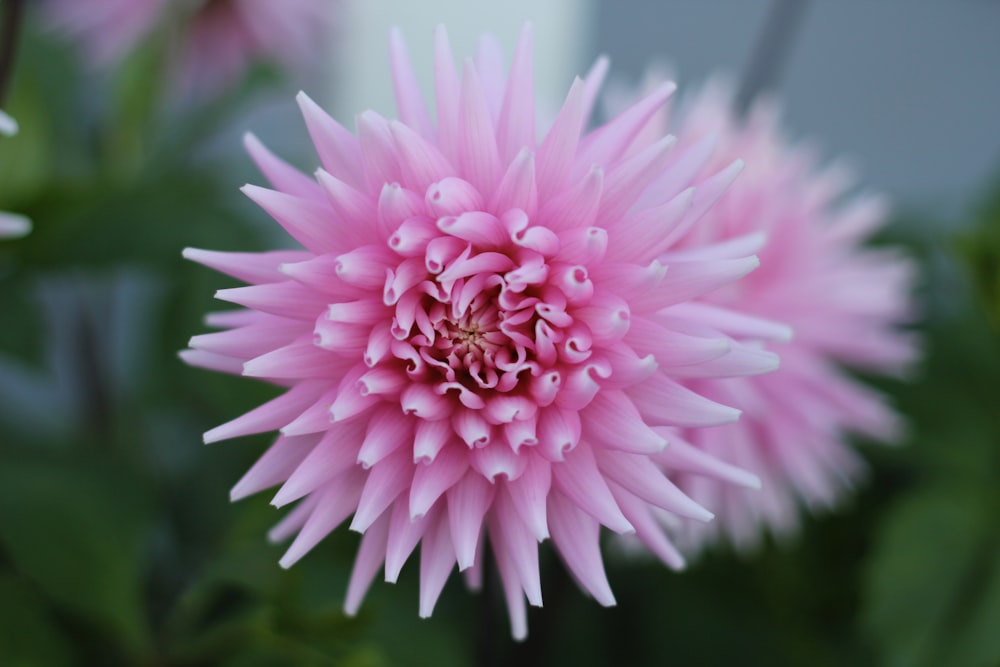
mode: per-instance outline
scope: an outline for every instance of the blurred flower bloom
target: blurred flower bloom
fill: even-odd
[[[31,230],[31,222],[27,217],[17,214],[0,211],[0,239],[18,238],[27,235]],[[18,125],[15,119],[0,110],[0,135],[5,136],[12,136],[18,132]]]
[[[152,33],[163,16],[164,10],[169,0],[44,0],[42,7],[47,25],[79,44],[89,64],[98,68],[116,65],[142,40]]]
[[[301,67],[322,48],[322,40],[328,35],[337,0],[134,0],[46,0],[44,7],[47,24],[78,42],[93,67],[115,66],[142,41],[166,26],[172,35],[171,74],[185,93],[204,93],[234,85],[253,62],[273,61],[291,69]]]
[[[204,0],[181,35],[177,58],[181,89],[191,93],[202,93],[235,85],[252,62],[273,61],[289,69],[301,69],[322,50],[323,39],[328,35],[334,10],[339,0]]]
[[[733,244],[685,248],[667,265],[660,259],[737,177],[740,162],[703,169],[710,152],[675,161],[672,136],[642,141],[640,131],[674,91],[666,84],[593,132],[584,129],[607,66],[601,59],[585,80],[576,79],[552,125],[537,140],[530,25],[522,34],[508,75],[496,42],[485,37],[476,60],[466,60],[459,75],[443,28],[435,34],[436,120],[428,113],[399,34],[391,38],[391,60],[400,122],[365,111],[351,134],[303,94],[298,101],[323,166],[313,180],[293,169],[248,135],[246,147],[274,189],[247,185],[244,190],[305,249],[253,254],[187,249],[185,256],[251,284],[216,294],[246,309],[210,314],[208,323],[224,330],[194,337],[182,356],[189,364],[266,380],[288,388],[281,396],[205,434],[206,442],[279,429],[279,438],[231,492],[234,500],[280,484],[273,505],[299,504],[269,535],[274,541],[296,536],[280,563],[288,568],[353,513],[350,528],[363,534],[344,607],[353,614],[383,562],[386,580],[394,581],[417,543],[421,544],[419,615],[428,617],[455,564],[476,587],[487,542],[500,572],[515,637],[526,635],[526,602],[541,605],[537,544],[549,538],[578,583],[604,605],[614,604],[599,548],[600,527],[633,534],[671,568],[684,565],[653,512],[704,521],[713,516],[666,479],[661,464],[753,486],[755,478],[678,441],[666,447],[668,428],[712,426],[736,420],[739,412],[682,386],[690,378],[744,375],[772,371],[778,358],[721,332],[783,334],[784,329],[693,300],[736,282],[759,265],[754,255]]]
[[[875,373],[899,373],[914,359],[916,348],[912,336],[898,328],[916,317],[910,296],[915,265],[897,249],[864,247],[864,242],[886,222],[886,204],[880,196],[847,193],[853,181],[843,166],[818,167],[814,154],[807,146],[791,144],[783,135],[777,110],[769,103],[758,103],[744,120],[734,115],[731,91],[723,81],[711,83],[673,118],[663,115],[645,131],[654,134],[668,127],[682,138],[677,152],[695,154],[706,143],[715,145],[714,155],[704,168],[706,173],[736,157],[746,160],[746,172],[678,245],[695,252],[707,243],[735,244],[759,253],[762,268],[737,284],[698,298],[699,305],[722,306],[791,326],[788,341],[770,347],[781,354],[781,370],[767,376],[733,379],[691,380],[688,388],[744,411],[740,422],[719,429],[683,431],[679,436],[700,450],[758,475],[763,490],[750,492],[701,476],[681,474],[672,477],[690,496],[719,515],[711,526],[683,526],[685,547],[693,551],[721,537],[740,547],[753,547],[765,527],[780,535],[797,528],[800,503],[812,509],[831,506],[865,469],[847,440],[851,433],[889,442],[896,438],[901,424],[879,394],[846,373],[842,366]]]

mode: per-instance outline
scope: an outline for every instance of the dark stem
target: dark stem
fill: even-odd
[[[12,77],[24,10],[24,0],[6,0],[3,4],[3,22],[0,31],[0,108],[4,104]]]
[[[90,433],[102,445],[107,446],[112,435],[112,408],[108,359],[103,359],[99,318],[109,313],[99,314],[84,301],[79,320],[78,344],[81,384],[79,388],[84,412],[84,419]]]
[[[476,654],[476,662],[479,667],[496,667],[498,663],[498,648],[496,640],[497,625],[498,621],[496,610],[498,603],[498,589],[493,566],[491,548],[487,543],[482,550],[482,589],[479,599],[479,605]]]
[[[772,89],[776,83],[788,58],[793,40],[798,32],[805,14],[807,0],[772,0],[763,28],[743,71],[736,100],[737,111],[744,113],[759,94]]]

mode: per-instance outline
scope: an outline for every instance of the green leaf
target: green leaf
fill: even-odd
[[[0,543],[18,571],[30,580],[56,605],[114,641],[127,655],[141,655],[149,641],[142,596],[142,562],[140,558],[146,527],[148,504],[141,487],[125,475],[89,468],[74,468],[33,463],[4,462],[0,470]]]
[[[993,191],[980,212],[976,223],[971,232],[965,234],[959,239],[958,250],[971,276],[981,302],[996,329],[1000,332],[1000,187]]]
[[[890,666],[910,666],[944,664],[935,661],[947,648],[957,613],[966,613],[964,597],[972,581],[977,549],[986,528],[982,496],[974,489],[949,485],[915,494],[895,508],[883,526],[881,537],[868,569],[868,596],[870,601],[865,620],[876,642],[882,646]]]
[[[0,663],[8,667],[28,667],[65,665],[70,663],[70,653],[67,644],[46,607],[44,601],[29,584],[9,574],[2,574],[0,578]]]

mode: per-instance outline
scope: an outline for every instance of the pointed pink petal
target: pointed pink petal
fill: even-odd
[[[512,637],[519,642],[527,638],[527,613],[522,586],[512,559],[507,550],[490,540],[497,568],[503,587],[511,625]]]
[[[785,324],[763,318],[741,313],[703,302],[687,302],[670,307],[668,313],[684,318],[699,321],[721,332],[738,337],[788,342],[793,338],[792,328]]]
[[[373,525],[362,537],[354,563],[344,603],[344,613],[348,616],[355,616],[359,609],[369,588],[382,564],[385,558],[389,523],[388,517],[384,517]]]
[[[306,123],[311,139],[316,148],[324,168],[332,175],[356,188],[365,188],[366,184],[362,174],[357,168],[361,160],[361,153],[357,138],[348,130],[334,120],[303,92],[299,92],[296,98]]]
[[[242,187],[241,191],[262,208],[283,227],[290,236],[314,253],[336,252],[344,247],[345,240],[343,230],[334,217],[330,208],[326,202],[313,199],[305,199],[281,192],[249,184]]]
[[[281,428],[281,433],[288,436],[314,434],[330,429],[332,423],[329,409],[337,394],[336,387],[324,392],[317,401],[307,408],[296,418]]]
[[[275,189],[303,198],[321,198],[322,196],[315,182],[307,176],[275,155],[254,135],[248,132],[243,136],[244,146],[259,169]]]
[[[505,442],[495,442],[487,446],[476,448],[467,453],[471,466],[491,483],[495,483],[498,479],[517,480],[523,473],[527,464],[526,457],[515,453]]]
[[[686,472],[711,477],[722,481],[752,489],[761,489],[761,482],[759,478],[748,471],[728,463],[685,441],[673,431],[664,427],[656,428],[670,442],[669,446],[656,456],[656,461],[671,471]]]
[[[288,344],[304,336],[311,337],[311,325],[303,321],[269,316],[265,321],[224,331],[193,336],[188,343],[193,349],[247,359],[255,357]]]
[[[458,121],[458,137],[459,163],[463,177],[475,186],[483,193],[491,192],[496,185],[502,169],[493,126],[483,88],[475,68],[471,61],[467,60],[463,71]]]
[[[668,442],[643,422],[638,410],[630,398],[620,391],[606,390],[598,393],[585,411],[581,412],[584,438],[589,442],[599,448],[610,449],[638,454],[651,454],[662,451]]]
[[[305,287],[293,281],[256,285],[218,290],[214,296],[218,299],[275,315],[301,320],[312,320],[325,310],[329,300],[328,296]]]
[[[639,196],[662,172],[676,141],[674,137],[666,136],[613,169],[608,171],[598,213],[594,225],[605,227],[613,225],[634,206]]]
[[[407,451],[400,451],[383,460],[371,468],[350,527],[353,531],[364,533],[369,527],[409,485],[413,474],[413,464]]]
[[[282,263],[306,260],[312,255],[301,251],[276,251],[260,253],[225,252],[204,250],[195,248],[186,248],[181,252],[184,258],[198,263],[251,284],[278,282],[285,279],[279,269]]]
[[[471,471],[447,491],[448,522],[451,532],[451,541],[454,545],[459,569],[463,570],[471,566],[474,561],[483,525],[483,519],[494,498],[496,487],[490,484],[480,475]]]
[[[622,514],[614,500],[599,470],[590,446],[582,441],[560,464],[553,466],[553,487],[598,521],[612,530],[621,534],[634,532],[634,528]],[[555,531],[550,517],[550,530]]]
[[[409,498],[409,512],[412,520],[425,515],[444,493],[454,485],[465,475],[469,468],[468,452],[461,446],[455,444],[444,448],[432,463],[416,463]]]
[[[634,105],[608,123],[589,133],[582,144],[576,160],[577,169],[587,169],[593,164],[600,164],[607,167],[620,158],[633,140],[649,120],[666,102],[676,89],[676,85],[671,82],[667,82],[655,89]]]
[[[761,264],[756,255],[737,259],[689,262],[674,262],[669,264],[667,274],[657,295],[660,309],[674,304],[684,302],[711,292],[734,282],[756,269]]]
[[[576,157],[577,146],[584,126],[584,84],[578,77],[573,82],[562,108],[538,151],[536,159],[536,178],[540,201],[546,201],[561,191]]]
[[[177,354],[185,363],[191,366],[236,375],[242,375],[243,359],[200,350],[194,350],[190,349],[181,351]]]
[[[402,175],[388,121],[375,112],[370,110],[357,115],[355,123],[361,152],[361,162],[370,193],[380,191],[384,184],[401,181]]]
[[[434,34],[434,51],[435,95],[438,120],[438,142],[446,156],[455,164],[459,155],[457,131],[458,125],[458,113],[460,98],[460,83],[447,34],[443,25],[437,25]]]
[[[670,425],[692,427],[711,426],[734,422],[739,418],[739,410],[712,401],[669,379],[658,371],[652,375],[647,381],[627,391],[646,422],[652,425]]]
[[[539,542],[550,537],[547,522],[547,499],[551,485],[551,465],[539,456],[523,454],[528,459],[525,471],[517,480],[505,482],[513,506],[526,526]]]
[[[203,435],[206,444],[236,437],[279,429],[293,419],[320,396],[326,383],[319,381],[304,381],[291,388],[285,393],[233,420],[208,431]]]
[[[691,335],[669,328],[662,322],[638,315],[632,315],[630,322],[630,328],[623,340],[640,354],[653,354],[660,367],[673,367],[691,364],[700,364],[722,356],[731,349],[731,341],[720,335],[709,337],[705,336]]]
[[[431,616],[437,600],[455,564],[455,554],[450,537],[447,523],[439,519],[429,527],[421,543],[419,610],[420,618],[427,618]]]
[[[353,361],[340,358],[326,350],[318,347],[310,341],[305,343],[294,343],[281,347],[249,360],[245,363],[243,372],[244,376],[277,379],[285,378],[290,379],[319,378],[339,377],[354,365]]]
[[[278,563],[286,569],[292,566],[346,519],[356,507],[361,491],[364,476],[357,472],[352,471],[341,476],[332,481],[321,491],[314,508],[293,542]]]
[[[674,241],[671,233],[681,221],[688,217],[694,200],[695,191],[693,188],[684,191],[659,206],[628,215],[618,221],[609,234],[608,259],[629,261],[639,264],[647,262],[669,250]]]
[[[400,412],[398,405],[385,404],[374,409],[368,423],[368,427],[358,455],[357,460],[365,469],[370,468],[404,445],[412,444],[413,436],[414,420]]]
[[[230,499],[234,502],[284,482],[313,449],[318,441],[318,437],[310,435],[296,437],[280,436],[243,476],[230,491]]]
[[[288,477],[270,503],[276,507],[282,507],[314,492],[332,480],[355,468],[359,442],[364,432],[364,423],[359,421],[331,425],[308,454]]]
[[[397,502],[393,506],[389,526],[389,534],[385,557],[385,580],[390,583],[396,583],[402,568],[418,543],[429,527],[440,522],[440,513],[434,507],[429,514],[415,519],[411,518],[405,504]]]
[[[581,585],[586,590],[603,606],[614,606],[616,603],[605,573],[599,546],[599,524],[590,516],[582,511],[575,502],[558,493],[552,493],[549,500],[549,522],[553,543],[565,563]]]
[[[494,214],[499,216],[511,209],[515,208],[523,210],[529,219],[534,216],[538,205],[538,194],[535,179],[535,171],[534,154],[522,149],[512,160],[498,187],[493,195],[489,208]]]
[[[675,570],[683,570],[686,564],[684,558],[664,533],[662,526],[652,514],[647,503],[618,484],[610,481],[609,485],[615,498],[623,512],[636,527],[636,537],[667,566]]]
[[[522,148],[535,149],[535,111],[533,65],[533,26],[529,23],[525,23],[521,31],[515,52],[497,126],[497,140],[502,161],[507,164]]]
[[[773,352],[751,345],[734,344],[731,350],[726,354],[705,363],[665,368],[664,373],[672,377],[683,378],[737,377],[758,375],[773,372],[779,368],[779,356]]]
[[[391,121],[389,127],[396,147],[404,184],[419,192],[423,192],[432,184],[454,173],[455,169],[437,147],[405,125],[396,121]]]
[[[674,485],[648,456],[638,455],[623,452],[597,451],[598,465],[601,471],[608,479],[616,482],[633,494],[652,504],[679,515],[701,521],[708,521],[713,518],[713,514],[686,495]]]
[[[590,118],[592,113],[597,99],[609,69],[610,62],[608,58],[602,55],[597,58],[586,75],[583,80],[582,113],[582,117],[585,124]]]
[[[579,412],[572,410],[565,410],[555,406],[551,406],[539,412],[537,432],[539,441],[538,448],[539,453],[550,461],[555,462],[564,460],[565,455],[576,447],[580,439],[582,426]]]
[[[490,537],[499,548],[507,552],[529,603],[534,606],[542,606],[542,598],[538,559],[538,544],[519,516],[513,505],[507,488],[501,484],[493,510],[489,514],[489,529]]]
[[[395,96],[400,119],[409,126],[414,129],[422,136],[428,139],[434,137],[434,127],[426,106],[403,39],[401,31],[397,28],[393,28],[390,32],[390,58]]]

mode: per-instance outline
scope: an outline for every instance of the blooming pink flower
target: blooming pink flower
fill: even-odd
[[[754,378],[691,380],[688,388],[745,411],[739,422],[719,429],[687,430],[677,435],[704,452],[758,475],[763,490],[750,492],[705,477],[680,474],[672,477],[681,488],[719,516],[710,526],[684,525],[687,546],[694,550],[722,536],[738,546],[754,546],[764,526],[781,535],[797,527],[800,503],[812,508],[831,506],[865,469],[846,439],[852,433],[889,441],[897,436],[899,421],[880,395],[843,371],[842,365],[873,372],[897,372],[915,357],[914,340],[898,327],[914,317],[909,294],[914,277],[914,265],[896,249],[863,247],[863,242],[885,222],[885,204],[879,196],[845,194],[850,181],[842,167],[818,168],[809,149],[790,144],[780,130],[776,108],[759,103],[744,121],[733,114],[730,90],[722,83],[713,83],[674,118],[661,117],[646,132],[660,131],[667,125],[682,138],[678,153],[694,153],[713,143],[716,151],[704,168],[705,174],[739,155],[748,165],[740,179],[679,243],[678,254],[697,253],[707,242],[737,246],[740,252],[759,252],[763,267],[735,285],[698,298],[699,305],[722,306],[790,325],[789,340],[771,347],[782,356],[779,372]]]
[[[331,25],[331,17],[338,0],[206,0],[183,31],[179,47],[177,71],[182,89],[189,92],[200,93],[234,85],[243,74],[250,63],[257,61],[275,61],[291,69],[303,66],[318,50]]]
[[[731,423],[739,412],[684,388],[679,379],[759,373],[775,369],[776,356],[718,333],[766,330],[768,324],[691,300],[735,282],[759,264],[752,254],[705,246],[667,265],[658,260],[715,201],[741,169],[737,161],[701,178],[701,159],[673,160],[671,136],[636,146],[640,130],[672,94],[673,85],[663,85],[619,116],[590,132],[584,128],[606,67],[604,60],[572,86],[552,126],[537,140],[530,25],[522,35],[508,76],[491,42],[457,74],[443,28],[435,34],[437,122],[428,114],[398,33],[391,39],[391,57],[400,122],[367,111],[356,118],[355,136],[303,95],[297,98],[323,165],[313,181],[283,162],[248,135],[246,147],[275,190],[249,185],[243,189],[305,249],[252,254],[187,249],[185,256],[251,284],[216,294],[246,309],[213,314],[208,322],[224,331],[194,337],[183,357],[193,365],[269,380],[288,389],[277,398],[205,434],[207,442],[278,429],[281,435],[231,492],[235,500],[280,483],[274,505],[300,504],[270,533],[273,540],[296,536],[280,563],[288,568],[353,513],[350,529],[363,533],[344,608],[353,614],[379,568],[391,582],[420,542],[420,616],[428,616],[455,564],[477,585],[486,535],[501,577],[516,638],[526,634],[525,601],[541,605],[537,543],[549,538],[581,586],[604,605],[614,604],[599,546],[600,526],[635,536],[672,568],[684,564],[653,515],[655,510],[702,521],[712,516],[668,481],[658,464],[751,484],[755,479],[679,441],[667,447],[667,429]]]
[[[92,66],[103,67],[114,64],[124,58],[138,43],[152,32],[160,19],[169,0],[45,0],[42,6],[47,24],[53,29],[64,34],[79,43],[87,59]]]
[[[170,25],[174,39],[171,70],[181,89],[189,93],[201,93],[234,85],[252,62],[272,60],[291,68],[302,66],[315,53],[328,32],[338,0],[162,0],[46,0],[45,15],[49,26],[79,41],[92,66],[103,67],[118,63],[141,41],[148,38],[162,25]]]

